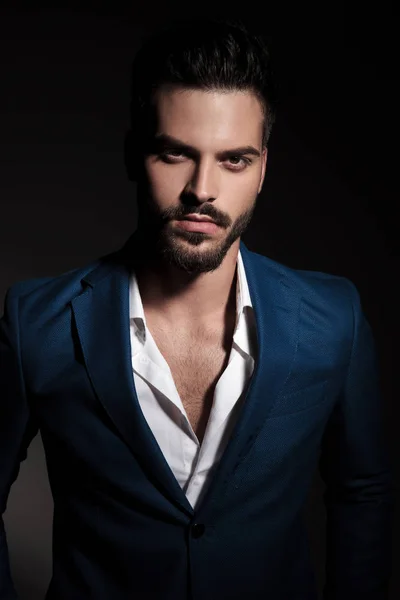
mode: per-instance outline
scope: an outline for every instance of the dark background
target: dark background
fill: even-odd
[[[228,3],[220,3],[227,16],[243,15],[269,35],[280,89],[281,105],[270,143],[267,175],[250,228],[242,238],[250,249],[296,268],[318,270],[349,277],[357,286],[378,347],[387,432],[397,482],[399,473],[398,402],[399,383],[395,373],[395,342],[398,336],[399,272],[397,205],[398,200],[399,122],[399,37],[393,4],[385,0],[368,7],[362,2],[270,4],[239,3],[236,9]],[[27,278],[62,273],[118,248],[136,228],[135,186],[126,177],[123,161],[123,139],[128,126],[129,72],[131,61],[144,35],[167,18],[193,12],[210,14],[217,4],[159,3],[141,1],[127,4],[58,3],[56,9],[37,2],[34,9],[17,2],[0,8],[0,300],[13,282]],[[40,435],[33,442],[10,495],[5,518],[13,575],[21,600],[42,600],[51,575],[51,549],[52,505]],[[317,473],[305,511],[320,589],[324,579],[324,511],[321,501],[323,486]],[[391,600],[399,597],[399,520],[396,512]]]

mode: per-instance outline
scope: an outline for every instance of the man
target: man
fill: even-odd
[[[249,250],[240,239],[249,223],[265,177],[269,134],[275,115],[268,54],[262,41],[241,26],[219,21],[178,23],[147,41],[135,59],[132,82],[132,128],[126,139],[126,164],[130,178],[137,183],[139,227],[122,249],[64,275],[21,282],[8,289],[1,326],[0,483],[2,513],[30,441],[40,428],[54,501],[53,573],[47,600],[126,600],[130,599],[189,600],[315,600],[317,596],[305,529],[300,515],[317,465],[326,484],[327,544],[326,600],[387,599],[393,483],[386,450],[374,342],[354,285],[348,280],[327,274],[294,270]],[[16,599],[10,576],[4,531],[0,548],[0,600]]]

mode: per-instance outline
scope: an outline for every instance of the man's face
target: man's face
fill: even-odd
[[[263,115],[261,106],[255,95],[249,92],[230,92],[195,90],[163,87],[159,90],[155,99],[156,128],[144,158],[143,178],[138,183],[139,229],[146,232],[156,253],[178,268],[194,275],[215,270],[221,263],[234,242],[242,235],[249,225],[264,178],[267,152],[262,146],[262,131]],[[188,231],[180,227],[177,220],[192,213],[209,216],[218,226],[215,232],[207,233]],[[244,154],[236,149],[248,147]]]

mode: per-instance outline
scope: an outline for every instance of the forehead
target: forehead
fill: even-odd
[[[166,134],[199,148],[224,146],[231,144],[259,144],[262,132],[263,118],[262,106],[256,95],[249,91],[230,91],[190,89],[164,86],[159,89],[154,99],[155,105],[157,134]]]

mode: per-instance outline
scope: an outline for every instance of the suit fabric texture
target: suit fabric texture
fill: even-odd
[[[133,380],[129,336],[129,276],[135,233],[122,248],[83,267],[58,276],[21,281],[8,288],[0,327],[0,509],[5,512],[9,491],[32,439],[40,429],[54,504],[53,537],[53,572],[45,600],[317,600],[316,584],[302,511],[316,468],[325,483],[327,559],[324,600],[386,600],[390,573],[393,481],[385,438],[377,356],[371,328],[362,310],[359,293],[351,280],[323,273],[293,269],[249,250],[242,240],[239,244],[256,318],[258,348],[254,371],[232,433],[200,505],[194,511],[167,463],[141,411]],[[0,523],[0,600],[17,599],[11,576],[3,521]]]

